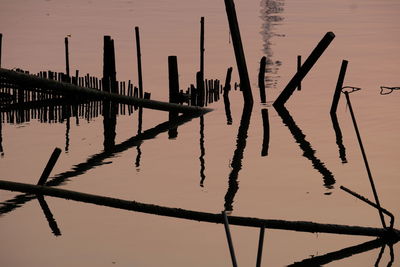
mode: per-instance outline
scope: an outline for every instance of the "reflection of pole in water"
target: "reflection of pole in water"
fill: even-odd
[[[269,147],[270,133],[269,118],[268,113],[268,109],[262,109],[261,112],[262,112],[263,126],[263,142],[262,147],[261,156],[267,156],[268,154]]]
[[[61,236],[61,232],[59,228],[58,227],[56,220],[55,220],[51,211],[47,203],[42,195],[37,195],[37,198],[44,214],[48,222],[50,229],[51,227],[52,233],[56,236]]]
[[[70,140],[69,136],[70,130],[70,117],[69,115],[66,119],[66,135],[65,133],[66,138],[65,151],[67,154],[69,150],[69,144]]]
[[[325,167],[324,163],[319,160],[315,155],[315,150],[313,150],[311,145],[307,140],[306,142],[305,136],[302,132],[302,130],[298,127],[287,109],[283,105],[275,108],[281,118],[283,122],[289,129],[299,146],[303,151],[303,156],[310,160],[314,168],[323,175],[324,185],[326,188],[331,189],[335,181],[334,177],[330,170]]]
[[[204,137],[204,116],[200,116],[200,143],[200,158],[199,156],[200,164],[200,175],[201,179],[200,182],[200,186],[203,187],[205,178],[206,178],[205,173],[205,162],[204,158],[205,154]]]
[[[229,69],[228,67],[225,83],[225,85],[223,89],[223,95],[225,110],[227,120],[227,124],[230,125],[232,124],[232,117],[231,113],[229,96],[229,92],[231,89],[231,81],[232,67],[230,67]]]
[[[2,126],[3,120],[1,115],[3,114],[0,114],[0,156],[2,157],[4,156],[4,152],[2,144]]]
[[[238,178],[239,172],[242,167],[242,161],[244,152],[246,145],[247,135],[249,127],[252,110],[252,105],[245,105],[243,109],[242,115],[237,137],[236,148],[232,159],[231,166],[232,170],[229,176],[229,183],[228,190],[225,196],[225,211],[233,211],[233,201],[236,194],[239,188],[238,183]]]
[[[307,266],[320,266],[328,264],[332,262],[340,260],[359,254],[373,250],[381,247],[383,248],[387,242],[391,243],[390,239],[378,238],[361,244],[349,247],[333,252],[328,253],[323,255],[315,256],[308,259],[304,259],[304,260],[300,262],[296,262],[288,266],[294,267]],[[377,260],[378,264],[380,262]],[[378,266],[377,264],[374,266]],[[378,258],[380,261],[379,257]]]
[[[336,137],[336,144],[338,145],[339,151],[339,156],[342,161],[342,163],[347,163],[346,154],[346,149],[343,143],[343,138],[340,126],[339,125],[339,124],[336,113],[331,113],[331,118],[332,122]]]

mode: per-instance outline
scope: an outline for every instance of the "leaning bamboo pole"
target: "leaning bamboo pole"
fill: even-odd
[[[34,185],[0,180],[0,189],[35,194],[51,196],[61,198],[98,205],[127,210],[158,215],[204,222],[219,223],[223,223],[224,219],[222,213],[211,213],[188,210],[177,208],[173,208],[150,204],[143,203],[84,193],[45,186]],[[393,229],[392,230],[380,228],[331,224],[326,224],[303,221],[292,221],[269,219],[263,219],[247,217],[229,216],[229,221],[231,225],[254,227],[263,227],[271,229],[290,230],[295,231],[315,233],[325,233],[349,235],[388,237],[400,239],[400,231]]]
[[[111,100],[123,104],[136,105],[140,107],[164,111],[174,111],[182,113],[206,113],[212,111],[212,109],[193,106],[187,106],[176,104],[159,101],[138,98],[116,94],[78,86],[68,83],[67,83],[44,79],[39,77],[6,69],[0,68],[0,77],[6,78],[8,82],[16,83],[17,85],[26,90],[33,90],[37,91],[40,87],[40,90],[56,92],[57,93],[71,95],[77,97],[88,97],[100,100]]]

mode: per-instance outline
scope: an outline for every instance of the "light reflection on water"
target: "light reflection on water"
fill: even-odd
[[[296,56],[300,54],[305,58],[324,32],[331,30],[338,36],[302,84],[302,91],[294,94],[283,113],[269,108],[270,144],[267,157],[260,156],[263,140],[263,125],[259,110],[265,106],[254,105],[252,112],[244,112],[240,92],[233,90],[229,92],[232,123],[228,123],[222,100],[210,106],[216,109],[203,117],[184,121],[178,127],[179,135],[174,139],[168,139],[167,114],[145,110],[141,136],[136,111],[131,117],[120,115],[111,121],[111,133],[105,130],[110,124],[100,116],[88,119],[84,116],[65,118],[59,125],[48,110],[39,117],[48,123],[39,124],[36,118],[22,124],[1,123],[1,179],[35,183],[50,153],[56,145],[65,150],[50,177],[49,184],[73,190],[201,211],[216,212],[231,210],[235,215],[356,225],[380,226],[374,210],[340,192],[339,185],[346,185],[372,199],[360,153],[348,112],[342,99],[336,117],[329,116],[329,109],[340,62],[344,57],[350,61],[345,84],[364,88],[352,100],[383,206],[397,215],[399,186],[397,182],[398,164],[398,94],[379,96],[379,85],[398,86],[399,45],[399,24],[394,23],[398,3],[370,1],[365,2],[328,1],[322,6],[314,0],[302,4],[296,1],[260,1],[236,1],[251,78],[254,96],[258,95],[256,85],[259,60],[263,54],[268,58],[266,80],[268,100],[273,100],[296,70]],[[43,202],[29,202],[37,197],[0,191],[1,201],[11,200],[1,207],[0,223],[4,239],[2,265],[22,266],[30,263],[43,265],[38,250],[45,250],[54,256],[61,247],[76,258],[74,264],[107,266],[111,263],[145,265],[206,265],[229,266],[229,255],[222,227],[140,214],[134,214],[94,207],[46,197],[47,209]],[[197,69],[198,23],[200,16],[206,16],[206,75],[224,81],[227,67],[234,67],[232,85],[237,78],[233,55],[226,33],[226,20],[223,4],[205,1],[197,8],[185,9],[189,4],[178,1],[154,9],[154,3],[131,1],[133,12],[142,28],[144,77],[154,99],[165,99],[167,84],[166,60],[170,53],[178,53],[182,85],[187,86],[194,81]],[[363,238],[313,235],[267,230],[263,261],[266,266],[280,266],[297,262],[346,266],[386,265],[392,261],[389,247],[381,254],[382,243]],[[31,27],[21,21],[19,25],[10,25],[8,16],[3,16],[0,31],[4,33],[2,67],[21,67],[34,71],[46,67],[63,71],[62,41],[67,29],[60,27],[60,48],[55,46],[55,37],[43,30],[39,37],[52,39],[44,46],[49,52],[38,60],[32,51],[39,44],[36,37],[44,16],[34,16],[32,35],[25,34],[23,39],[15,38]],[[127,15],[125,8],[129,3],[122,3],[106,12],[108,17],[120,16],[121,20],[106,26],[107,33],[113,36],[117,46],[117,74],[122,80],[130,80],[135,67],[133,38],[124,30],[118,30],[122,22],[135,21],[135,16]],[[78,50],[71,52],[78,66],[97,75],[100,68],[100,44],[104,23],[94,24],[102,19],[93,13],[90,18],[93,33],[89,34],[87,25],[72,32],[75,44],[82,42]],[[233,226],[232,232],[239,264],[252,265],[255,261],[258,232]],[[50,14],[52,24],[46,29],[57,28],[57,3],[53,2]],[[12,8],[22,14],[31,8],[45,15],[42,3],[36,7],[26,5],[24,9]],[[46,264],[62,265],[65,258],[61,255],[47,260]],[[80,14],[86,10],[77,8],[74,16],[76,23],[86,24]],[[170,19],[160,22],[148,14],[160,14]],[[29,250],[22,258],[14,254],[18,249]],[[362,23],[372,17],[376,22],[364,27]],[[162,25],[172,33],[174,40],[170,40]],[[59,233],[63,235],[53,241],[51,232]],[[108,4],[101,3],[100,14],[104,13]],[[28,38],[35,44],[29,51]],[[177,2],[181,4],[177,11],[172,8]],[[70,19],[65,14],[60,14],[65,22]],[[47,223],[41,214],[46,209]],[[18,120],[27,113],[19,113]]]

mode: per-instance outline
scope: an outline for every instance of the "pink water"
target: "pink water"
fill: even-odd
[[[381,96],[379,86],[399,86],[400,46],[400,2],[391,0],[267,1],[243,1],[235,0],[255,102],[238,179],[239,188],[233,199],[233,215],[275,219],[281,219],[380,227],[380,220],[376,210],[346,194],[338,186],[344,185],[372,200],[372,194],[349,112],[342,95],[337,114],[341,129],[348,163],[341,162],[329,111],[341,61],[345,58],[349,63],[344,84],[363,88],[350,96],[382,206],[396,215],[400,215],[398,175],[399,171],[400,91]],[[112,35],[116,45],[117,79],[137,81],[134,27],[140,26],[145,91],[151,92],[153,99],[166,101],[168,97],[168,79],[167,56],[178,55],[181,88],[185,89],[192,83],[199,68],[199,43],[200,17],[205,16],[205,77],[224,80],[227,67],[234,66],[233,81],[239,81],[223,1],[55,1],[7,1],[0,2],[0,31],[3,35],[2,67],[11,69],[19,67],[34,72],[45,70],[64,71],[64,37],[69,34],[71,70],[101,76],[103,35]],[[56,238],[52,233],[37,200],[29,201],[12,211],[0,215],[0,266],[232,266],[223,225],[196,222],[118,210],[54,198],[45,197],[62,234]],[[102,165],[90,167],[83,173],[69,178],[60,188],[177,208],[217,213],[223,211],[243,103],[241,92],[231,91],[233,125],[227,125],[222,101],[211,105],[214,111],[204,116],[205,180],[201,188],[200,141],[200,118],[195,119],[178,128],[178,137],[171,141],[165,132],[153,139],[144,141],[140,147],[140,166],[136,166],[138,147],[132,147],[102,161]],[[65,149],[66,124],[46,124],[33,121],[23,124],[1,124],[4,154],[0,159],[0,179],[35,184],[54,147]],[[366,242],[374,238],[303,233],[266,229],[262,266],[283,266]],[[271,105],[296,71],[296,57],[301,54],[304,60],[327,31],[333,31],[337,36],[302,83],[302,91],[296,91],[286,105],[295,122],[315,151],[315,155],[334,176],[335,182],[332,188],[325,187],[322,174],[315,169]],[[68,152],[63,152],[50,178],[71,170],[103,150],[103,126],[101,117],[88,122],[81,118],[79,126],[71,123]],[[231,231],[239,266],[255,266],[258,241],[258,229],[232,226]],[[377,260],[380,248],[332,261],[326,266],[373,266]],[[135,135],[137,130],[137,113],[132,116],[118,116],[116,144],[120,143]],[[259,62],[264,54],[271,62],[267,76],[267,105],[259,104],[257,81]],[[270,136],[269,156],[261,157],[262,133],[261,108],[269,108]],[[144,110],[143,129],[148,129],[168,119],[164,112]],[[7,201],[20,194],[0,190],[0,201]],[[385,266],[392,260],[387,246],[378,266]],[[399,245],[394,245],[394,266],[398,265]]]

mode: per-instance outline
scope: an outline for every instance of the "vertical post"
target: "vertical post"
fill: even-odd
[[[240,33],[235,7],[233,0],[225,0],[226,11],[229,23],[229,26],[232,38],[232,42],[234,47],[235,56],[240,79],[240,86],[243,93],[244,100],[245,104],[253,105],[253,99],[247,67],[242,43]]]
[[[263,249],[263,243],[264,239],[265,227],[263,224],[262,227],[260,229],[259,241],[258,250],[257,256],[256,267],[260,267],[261,266],[261,262]]]
[[[204,79],[204,54],[205,50],[204,45],[204,17],[201,17],[200,26],[200,71],[202,79]]]
[[[68,81],[69,83],[70,79],[70,74],[69,57],[69,50],[68,37],[65,37],[65,51],[66,67],[66,73]]]
[[[140,38],[139,31],[139,27],[135,27],[136,42],[137,52],[137,56],[138,74],[138,79],[139,93],[139,97],[142,98],[143,98],[143,89],[142,74],[141,57]]]
[[[260,97],[261,103],[266,103],[265,83],[265,72],[266,62],[266,58],[267,57],[263,56],[260,62],[260,66],[258,80],[259,87],[260,93]]]
[[[297,58],[297,71],[299,71],[301,67],[301,55],[298,55]],[[299,92],[301,89],[301,80],[298,84],[297,89]]]
[[[224,225],[227,238],[229,248],[232,262],[232,265],[235,267],[237,267],[237,264],[234,249],[230,232],[228,219],[225,211],[222,212],[224,220]]]
[[[341,66],[340,71],[337,82],[335,90],[331,107],[330,112],[330,114],[332,114],[336,113],[338,104],[340,97],[341,89],[342,89],[345,76],[347,68],[348,62],[347,60],[343,60]]]
[[[205,95],[204,83],[204,80],[202,76],[200,71],[196,73],[196,78],[197,96],[197,105],[201,107],[205,106],[204,105]]]
[[[311,69],[315,64],[319,58],[324,52],[329,45],[335,37],[334,32],[327,32],[325,35],[311,53],[299,70],[292,78],[278,97],[273,104],[276,107],[283,106],[292,94],[298,85]]]
[[[169,102],[172,103],[178,103],[179,89],[178,71],[177,58],[176,56],[169,56],[168,59],[169,81]],[[178,133],[177,128],[173,128],[168,131],[169,138],[172,139],[177,137]],[[178,116],[178,112],[171,112],[170,110],[169,115],[169,119],[170,121],[174,119]]]
[[[358,127],[356,121],[355,117],[350,100],[348,92],[345,92],[346,99],[348,104],[351,116],[356,133],[358,141],[362,154],[368,176],[372,189],[375,200],[376,203],[379,208],[378,210],[379,214],[382,224],[383,227],[386,228],[386,225],[381,207],[377,192],[375,187],[371,172],[369,166],[364,148],[362,142]]]

